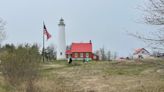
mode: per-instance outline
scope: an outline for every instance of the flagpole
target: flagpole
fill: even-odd
[[[45,45],[44,32],[44,25],[45,25],[43,21],[43,63],[45,60]]]

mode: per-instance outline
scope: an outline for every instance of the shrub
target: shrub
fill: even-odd
[[[38,71],[40,66],[39,62],[40,60],[40,56],[38,51],[38,47],[35,45],[32,46],[28,45],[19,45],[18,48],[16,48],[12,50],[7,51],[6,49],[7,53],[4,53],[1,57],[1,70],[4,77],[7,82],[8,83],[12,86],[14,87],[18,87],[23,84],[26,86],[26,92],[34,92],[33,89],[34,91],[33,84],[34,86],[33,81],[35,81],[37,79],[38,75]]]

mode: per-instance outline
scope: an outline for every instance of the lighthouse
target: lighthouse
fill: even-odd
[[[65,60],[66,58],[65,51],[66,53],[66,46],[65,33],[65,25],[64,20],[65,19],[61,18],[58,25],[59,28],[58,33],[58,39],[57,52],[57,60]]]

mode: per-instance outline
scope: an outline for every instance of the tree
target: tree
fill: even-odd
[[[108,51],[107,54],[107,60],[110,61],[111,61],[111,51]]]
[[[157,25],[161,28],[159,30],[154,32],[148,36],[137,34],[131,34],[134,36],[138,38],[143,40],[145,42],[150,44],[148,45],[154,49],[163,49],[164,51],[164,27],[163,29],[164,23],[164,0],[146,0],[148,1],[144,8],[145,15],[144,16],[144,21],[146,24],[153,25]]]
[[[104,48],[100,48],[100,50],[101,60],[103,60],[103,61],[107,59],[106,52],[105,53],[105,48],[103,47]]]
[[[118,56],[116,51],[115,53],[114,51],[113,59],[116,60]]]
[[[5,33],[5,31],[3,31],[6,23],[4,21],[1,17],[0,19],[0,42],[2,42],[6,36]]]
[[[66,48],[66,50],[70,50],[71,49],[71,45],[67,45]]]
[[[45,56],[47,60],[54,60],[52,59],[56,60],[56,56],[57,58],[56,54],[57,56],[56,52],[57,54],[55,46],[52,44],[46,48],[45,51]]]
[[[148,15],[144,17],[145,21],[145,23],[155,25],[164,25],[164,0],[147,0],[149,1],[147,7],[146,5],[146,9],[145,10]]]

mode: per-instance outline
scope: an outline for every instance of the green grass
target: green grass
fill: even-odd
[[[164,92],[164,60],[143,60],[145,61],[135,62],[131,61],[125,62],[121,62],[111,61],[113,62],[101,61],[102,62],[93,61],[88,63],[84,63],[81,61],[75,61],[70,65],[65,61],[55,61],[43,64],[42,63],[42,67],[40,70],[40,77],[36,83],[36,86],[42,89],[38,92]],[[0,86],[0,92],[10,92],[8,87],[6,86],[4,80],[3,82],[2,77],[1,75]],[[158,72],[156,72],[160,69],[162,71]]]

